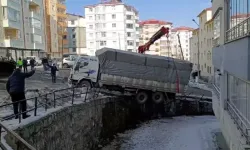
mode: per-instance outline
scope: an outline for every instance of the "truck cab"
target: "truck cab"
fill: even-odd
[[[78,57],[77,57],[75,62],[72,68],[71,69],[70,75],[68,81],[69,79],[69,86],[76,86],[74,85],[81,86],[92,87],[96,84],[98,80],[99,70],[99,61],[97,57],[93,56],[80,56]]]

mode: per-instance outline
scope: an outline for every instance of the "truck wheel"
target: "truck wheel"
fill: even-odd
[[[136,97],[136,101],[140,104],[144,104],[148,99],[148,95],[145,91],[141,91],[137,93]]]
[[[91,88],[91,85],[89,81],[85,80],[84,80],[80,82],[79,86],[82,87]]]
[[[152,95],[152,99],[154,103],[158,104],[162,102],[164,100],[164,96],[162,92],[154,92]]]

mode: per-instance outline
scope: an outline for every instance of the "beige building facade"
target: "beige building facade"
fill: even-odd
[[[201,72],[200,76],[207,79],[211,79],[214,73],[214,71],[212,63],[212,57],[213,37],[213,27],[212,10],[211,8],[207,8],[202,11],[198,16],[199,20],[199,28],[194,30],[193,31],[193,35],[190,39],[191,51],[191,61],[193,64],[193,70],[198,70],[199,68]],[[197,66],[199,65],[200,67]]]

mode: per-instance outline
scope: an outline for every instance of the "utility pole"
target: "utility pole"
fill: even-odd
[[[61,38],[62,46],[62,50],[61,54],[62,62],[61,60],[62,64],[62,69],[63,67],[63,52],[64,48],[63,43],[63,32],[64,34],[63,29],[64,29],[62,25],[61,31],[62,29],[61,33],[62,31],[61,35],[62,34],[61,36],[62,40]]]
[[[198,67],[197,66],[198,69],[198,76],[197,83],[199,81],[200,75],[200,61],[199,63],[200,55],[200,48],[199,50],[200,46],[200,39],[199,38],[200,34],[199,30],[200,32],[200,26],[193,18],[192,21],[198,26],[198,30],[197,43],[198,41],[197,46],[198,47],[197,50],[198,51],[197,54],[198,56],[197,57],[198,61],[197,59]]]

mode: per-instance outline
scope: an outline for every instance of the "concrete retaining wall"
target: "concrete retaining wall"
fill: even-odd
[[[170,114],[165,112],[166,109],[168,113],[170,107],[164,108],[162,104],[158,105],[153,105],[149,103],[143,106],[138,106],[132,97],[110,97],[108,98],[104,98],[92,101],[88,103],[75,105],[62,109],[39,120],[31,123],[15,131],[24,138],[28,142],[39,150],[93,150],[97,149],[103,145],[108,144],[115,134],[119,132],[122,132],[127,129],[135,126],[139,121],[151,119],[159,114]],[[185,106],[192,108],[195,107],[196,103],[188,103],[191,105],[182,104],[182,107],[178,106],[181,102],[176,106],[182,108],[177,110],[178,114],[189,114],[184,112],[193,112],[191,114],[200,114],[197,109],[192,109],[188,110]],[[13,149],[17,149],[17,143],[9,134],[5,137],[7,142]],[[20,146],[20,150],[25,150],[24,146],[19,144]],[[170,106],[169,104],[165,104],[165,106]],[[207,110],[202,108],[203,111]]]

